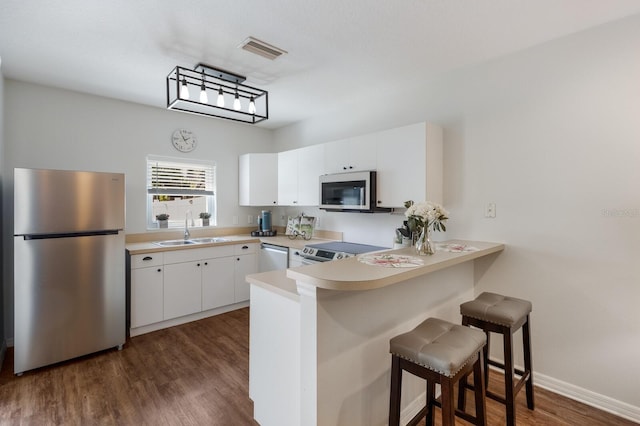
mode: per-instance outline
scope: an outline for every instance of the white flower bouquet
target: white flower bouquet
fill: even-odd
[[[445,223],[448,219],[448,211],[443,208],[440,204],[427,201],[415,203],[411,200],[404,203],[407,208],[405,215],[408,219],[408,226],[412,232],[420,232],[425,226],[427,230],[440,231],[446,231]]]

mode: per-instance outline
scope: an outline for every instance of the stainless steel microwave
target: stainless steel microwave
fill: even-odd
[[[370,212],[385,211],[390,211],[390,209],[382,209],[377,207],[377,196],[376,192],[377,184],[377,175],[376,171],[364,171],[360,172],[355,172],[332,174],[324,175],[320,176],[320,208],[330,211]]]

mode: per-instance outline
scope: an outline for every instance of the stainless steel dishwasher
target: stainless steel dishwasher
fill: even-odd
[[[264,272],[276,270],[283,270],[288,268],[288,249],[289,248],[266,243],[262,243],[261,246],[259,261],[260,264],[259,271]]]

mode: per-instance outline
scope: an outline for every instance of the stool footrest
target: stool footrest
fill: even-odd
[[[526,382],[530,375],[530,372],[523,372],[516,370],[517,373],[521,375],[521,377],[518,381],[514,387],[514,394],[517,394],[522,387],[526,384]],[[504,397],[493,392],[487,389],[485,391],[487,397],[502,403],[505,404],[505,399]],[[461,381],[459,386],[463,386],[466,389],[473,390],[475,389],[473,384],[466,382]]]
[[[494,360],[490,359],[488,359],[487,362],[488,364],[499,368],[503,370],[505,370],[505,368],[504,364]],[[522,370],[517,368],[514,368],[514,372],[519,375],[521,376],[525,374],[525,371]]]
[[[428,412],[428,406],[425,406],[408,422],[406,426],[415,426],[419,424],[426,416]]]
[[[473,416],[465,411],[462,410],[456,407],[455,412],[456,416],[457,416],[468,422],[473,424],[475,423],[477,419]],[[433,405],[438,407],[441,408],[441,402],[438,400],[434,400]],[[419,414],[424,410],[423,418],[427,411],[427,407],[425,407]],[[412,425],[414,424],[411,423],[417,416],[417,415],[407,425],[407,426]],[[421,420],[422,416],[420,419]]]

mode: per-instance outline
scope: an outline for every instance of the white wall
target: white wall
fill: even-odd
[[[3,165],[4,153],[4,78],[2,70],[2,60],[0,57],[0,212],[4,201],[4,197],[2,197],[2,184],[5,180],[5,169]],[[4,276],[4,267],[0,261],[0,371],[2,368],[6,347],[5,336],[6,336],[4,324],[5,324],[4,318],[5,308],[4,283],[6,282]],[[3,223],[3,217],[0,217],[0,233],[4,238]],[[3,259],[3,252],[2,241],[0,241],[0,259]]]
[[[400,94],[394,99],[374,100],[276,131],[277,149],[312,144],[426,120],[435,122],[445,127],[445,205],[451,212],[448,237],[506,242],[507,248],[488,269],[478,268],[476,293],[489,290],[532,300],[534,309],[532,316],[534,367],[538,383],[640,421],[640,282],[640,121],[637,116],[640,109],[640,15],[477,66],[453,72],[436,80],[421,82],[415,92]],[[391,230],[388,216],[364,216],[357,233],[381,244],[388,241]],[[484,206],[491,201],[497,204],[497,218],[484,219]],[[345,214],[331,225],[354,224],[355,216]]]
[[[150,154],[188,159],[205,159],[217,162],[218,227],[231,227],[233,215],[240,217],[240,226],[247,226],[246,219],[248,214],[256,215],[260,209],[238,208],[238,155],[249,152],[272,152],[274,132],[249,125],[177,112],[11,80],[6,80],[4,97],[5,103],[5,136],[6,156],[2,164],[6,172],[3,180],[4,198],[4,236],[5,328],[8,338],[13,336],[12,248],[13,204],[12,171],[14,167],[67,169],[122,172],[126,174],[126,233],[141,233],[146,231],[146,156]],[[178,128],[189,128],[199,137],[198,147],[189,154],[179,153],[171,144],[171,133]]]

